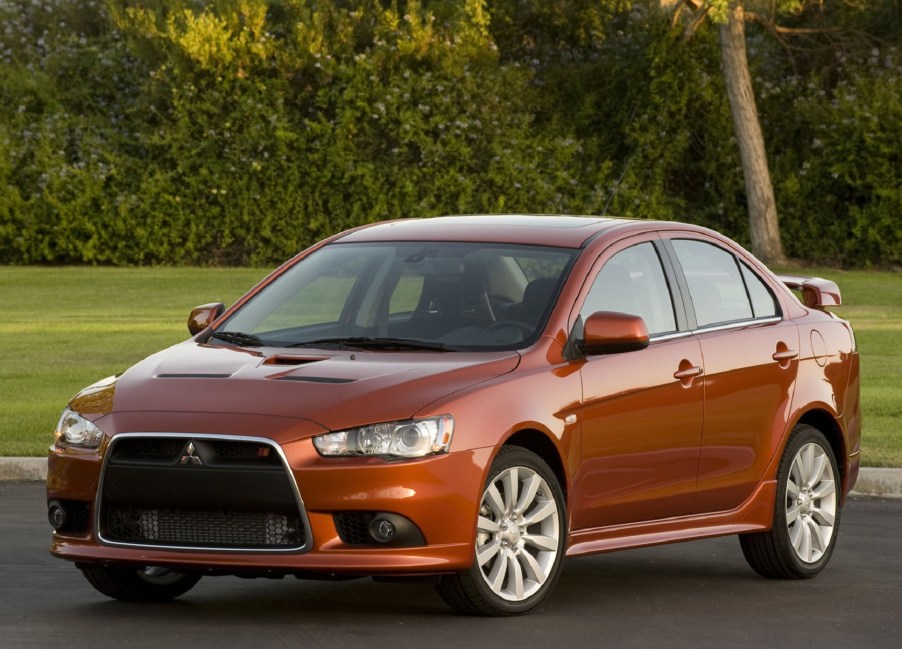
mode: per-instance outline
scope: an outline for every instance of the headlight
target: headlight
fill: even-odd
[[[54,440],[57,447],[63,448],[71,446],[85,448],[98,448],[103,438],[103,431],[87,419],[67,408],[63,412],[54,434]]]
[[[313,438],[315,448],[322,456],[374,456],[393,459],[422,457],[433,454],[448,453],[453,432],[454,419],[449,414],[431,418],[383,423],[321,435]]]

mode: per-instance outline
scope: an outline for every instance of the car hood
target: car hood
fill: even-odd
[[[437,399],[514,370],[521,356],[514,351],[482,353],[370,351],[310,353],[204,345],[189,341],[160,352],[138,363],[101,390],[88,388],[73,399],[69,406],[83,414],[102,416],[112,413],[206,413],[284,417],[310,421],[325,429],[338,430],[371,423],[409,418]]]

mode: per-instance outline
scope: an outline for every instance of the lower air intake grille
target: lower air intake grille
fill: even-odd
[[[334,520],[336,529],[342,542],[349,545],[374,545],[372,538],[369,533],[368,527],[370,523],[375,517],[375,512],[351,512],[347,513],[334,514]]]
[[[212,511],[175,509],[156,509],[122,506],[110,506],[105,509],[106,521],[106,534],[109,540],[139,544],[219,548],[296,548],[304,545],[304,531],[300,517],[268,512]]]

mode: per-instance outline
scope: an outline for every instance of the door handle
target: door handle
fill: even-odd
[[[673,375],[675,379],[684,380],[693,378],[702,375],[704,371],[702,367],[698,366],[690,366],[690,367],[676,371]]]
[[[775,352],[772,356],[773,360],[779,362],[785,362],[793,359],[798,356],[798,351],[794,350],[786,349],[788,350]]]

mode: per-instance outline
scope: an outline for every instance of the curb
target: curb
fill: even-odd
[[[852,495],[874,496],[888,498],[902,498],[902,468],[862,468]],[[0,459],[0,481],[44,481],[46,477],[46,459],[33,457],[9,457]]]
[[[0,459],[0,482],[5,481],[43,481],[46,479],[47,467],[47,462],[46,458],[34,457],[6,457]]]
[[[896,498],[902,498],[902,469],[896,468],[862,468],[852,494]]]

